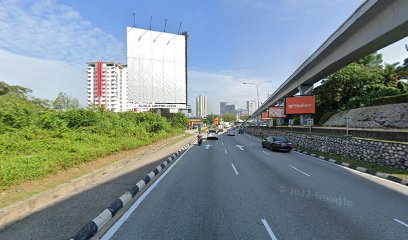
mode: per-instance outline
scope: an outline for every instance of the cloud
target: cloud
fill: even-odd
[[[189,97],[188,101],[191,105],[193,114],[195,113],[195,98],[200,95],[204,95],[208,96],[208,112],[219,114],[219,103],[222,101],[226,101],[230,103],[236,104],[237,107],[241,108],[245,108],[245,102],[248,100],[256,100],[256,87],[253,85],[243,85],[242,82],[263,82],[271,80],[264,77],[254,76],[248,73],[240,71],[236,72],[231,71],[221,72],[212,72],[194,69],[189,71]],[[260,101],[262,102],[266,100],[268,93],[272,93],[277,88],[278,84],[277,82],[263,83],[259,89]]]
[[[383,59],[385,63],[392,64],[396,62],[398,62],[403,63],[406,58],[408,58],[408,51],[405,47],[405,45],[408,45],[408,37],[406,37],[402,39],[378,51],[379,53],[383,54]]]
[[[72,96],[77,97],[80,99],[82,105],[85,105],[86,101],[86,89],[87,85],[86,70],[84,66],[77,64],[71,64],[56,60],[42,59],[24,56],[6,51],[0,49],[0,81],[4,81],[9,84],[27,87],[33,90],[33,96],[50,99],[55,99],[59,91],[67,93]]]
[[[0,23],[0,48],[19,54],[35,57],[51,59],[75,63],[83,63],[104,58],[109,60],[125,57],[125,52],[124,44],[113,37],[92,25],[92,23],[85,19],[76,11],[70,7],[58,3],[54,0],[39,0],[35,1],[19,0],[3,0],[0,6],[0,19],[5,20]]]
[[[86,61],[124,59],[126,55],[124,44],[111,35],[94,26],[91,22],[85,19],[75,10],[54,0],[2,0],[0,4],[0,81],[5,81],[10,84],[18,84],[32,89],[35,96],[43,98],[54,99],[58,92],[62,91],[79,98],[82,104],[86,103],[87,72]]]

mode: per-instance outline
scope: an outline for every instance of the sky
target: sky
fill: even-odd
[[[189,65],[188,102],[195,110],[195,96],[208,95],[209,113],[219,113],[219,101],[227,101],[243,108],[246,100],[257,99],[255,86],[241,84],[245,82],[270,81],[260,86],[260,102],[265,101],[268,93],[272,93],[346,20],[363,1],[359,0],[209,0],[116,0],[0,0],[0,80],[12,84],[18,84],[32,89],[36,97],[55,99],[58,93],[62,91],[73,97],[79,98],[82,104],[86,105],[87,62],[99,60],[126,63],[126,26],[133,26],[133,12],[136,27],[149,28],[150,17],[152,16],[152,30],[162,31],[164,27],[164,20],[168,18],[166,31],[176,33],[181,22],[181,31],[189,32]],[[408,56],[408,52],[403,48],[408,42],[408,38],[405,38],[380,51],[388,63],[400,62]]]

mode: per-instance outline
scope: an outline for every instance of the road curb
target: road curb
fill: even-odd
[[[323,160],[352,169],[371,175],[375,176],[406,186],[408,186],[408,179],[402,179],[398,177],[384,173],[371,169],[357,166],[344,162],[342,162],[338,160],[330,159],[326,157],[317,155],[313,153],[310,153],[306,151],[302,151],[294,148],[293,150],[300,153],[308,155],[312,157],[319,158],[317,159]],[[259,140],[261,140],[261,138],[246,133],[247,135]]]
[[[344,162],[342,162],[338,160],[330,159],[326,157],[317,155],[306,151],[302,151],[294,148],[293,150],[300,153],[304,154],[323,160],[352,169],[356,170],[360,172],[368,174],[392,181],[399,184],[406,186],[408,186],[408,179],[402,179],[398,177],[384,173],[371,169],[363,167],[357,166]]]
[[[160,173],[167,170],[167,166],[168,166],[172,163],[184,152],[193,144],[197,141],[193,139],[193,141],[187,144],[173,154],[160,164],[144,177],[134,185],[120,197],[114,201],[95,218],[89,222],[78,231],[75,235],[70,238],[72,240],[86,240],[91,238],[107,223],[114,217],[116,213],[130,202],[135,196],[139,192],[152,180]]]

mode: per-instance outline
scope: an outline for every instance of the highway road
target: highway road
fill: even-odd
[[[408,239],[408,187],[402,186],[371,176],[365,176],[352,170],[345,169],[337,165],[295,152],[285,153],[275,152],[262,148],[259,140],[247,135],[228,136],[224,133],[219,140],[205,141],[202,146],[195,145],[173,164],[169,170],[159,178],[105,234],[102,239],[291,239],[383,239],[398,240]]]

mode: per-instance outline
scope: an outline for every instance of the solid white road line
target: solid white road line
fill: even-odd
[[[235,171],[236,175],[240,175],[239,174],[234,165],[235,164],[231,164],[234,171]]]
[[[298,171],[305,175],[310,177],[311,175],[308,174],[302,171],[291,165],[289,165],[289,166]]]
[[[126,212],[113,226],[109,229],[101,239],[102,240],[107,240],[112,238],[114,234],[118,231],[123,224],[130,216],[139,206],[140,204],[147,196],[160,182],[171,170],[183,157],[191,148],[188,148],[168,169],[167,171],[166,171],[151,185],[137,200]]]
[[[224,148],[225,154],[227,154],[227,150],[225,149]]]
[[[401,187],[402,185],[398,183],[391,181],[387,179],[381,178],[377,176],[366,173],[363,173],[359,171],[336,164],[332,162],[321,159],[314,157],[311,156],[303,153],[297,152],[295,150],[295,153],[309,157],[313,158],[316,160],[327,163],[328,164],[334,165],[334,166],[342,168],[348,171],[350,171],[359,174],[364,174],[364,176],[368,176],[385,182],[392,184],[396,186]]]
[[[395,219],[393,220],[405,226],[406,227],[408,227],[408,224],[398,219]]]
[[[265,154],[270,156],[271,154],[267,152],[263,151],[262,150],[263,154],[264,152]]]
[[[273,232],[268,223],[265,219],[261,219],[262,222],[268,233],[272,240],[277,240],[277,239]]]

